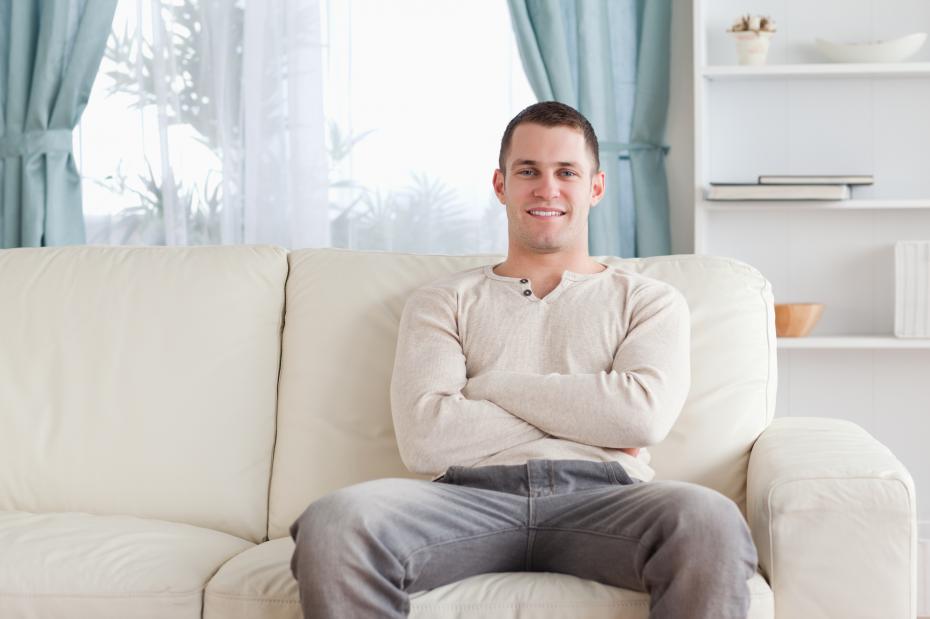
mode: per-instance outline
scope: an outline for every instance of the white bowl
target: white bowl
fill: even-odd
[[[904,36],[893,40],[870,43],[839,44],[817,38],[816,45],[820,52],[832,61],[839,62],[864,63],[899,62],[914,55],[923,45],[927,38],[927,33],[921,32]]]

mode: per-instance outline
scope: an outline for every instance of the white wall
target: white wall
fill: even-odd
[[[670,206],[671,244],[672,254],[693,253],[694,197],[694,152],[693,129],[692,18],[693,0],[671,0],[673,5],[671,31],[670,86],[666,143],[671,147],[666,159]]]

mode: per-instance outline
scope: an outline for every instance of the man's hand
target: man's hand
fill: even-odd
[[[632,447],[630,448],[621,448],[620,451],[622,451],[634,457],[637,457],[640,450],[640,448],[638,447]]]

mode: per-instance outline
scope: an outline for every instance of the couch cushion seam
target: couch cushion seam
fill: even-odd
[[[229,600],[266,603],[285,604],[299,604],[299,599],[287,599],[244,595],[231,594],[218,592],[211,592],[209,591],[205,593],[205,597],[215,597]]]
[[[203,589],[188,592],[148,593],[131,593],[119,594],[97,593],[68,593],[20,592],[6,592],[0,591],[0,598],[4,597],[25,598],[39,597],[44,598],[72,598],[87,599],[96,598],[119,599],[142,598],[177,598],[199,596],[203,595]]]
[[[417,604],[415,599],[413,605],[413,610],[440,610],[444,608],[467,609],[479,609],[502,608],[512,609],[525,608],[586,608],[594,606],[603,607],[615,607],[642,606],[650,604],[650,600],[637,600],[610,602],[575,602],[553,603],[527,602],[503,603],[469,603],[441,602]]]

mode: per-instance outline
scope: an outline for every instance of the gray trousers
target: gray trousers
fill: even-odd
[[[430,589],[482,573],[528,571],[565,573],[617,587],[649,592],[651,619],[746,618],[749,605],[748,579],[755,574],[758,555],[739,508],[726,496],[700,485],[673,481],[641,482],[630,478],[620,464],[575,460],[531,460],[523,466],[452,467],[436,482],[407,479],[378,479],[343,488],[312,503],[290,529],[296,544],[290,567],[298,583],[304,617],[313,619],[406,618],[410,608],[409,594]]]

